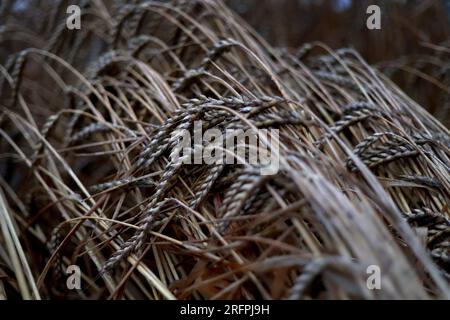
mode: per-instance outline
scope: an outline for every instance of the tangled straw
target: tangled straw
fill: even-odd
[[[41,12],[37,18],[29,8],[30,23],[39,17],[44,33],[38,33],[16,18],[13,11],[2,10],[1,22],[18,34],[28,34],[27,38],[5,47],[9,57],[2,57],[0,196],[5,205],[0,208],[1,234],[0,271],[12,275],[11,280],[0,279],[10,296],[42,298],[211,299],[359,298],[370,299],[450,298],[449,230],[450,158],[449,131],[352,49],[333,51],[320,42],[307,45],[296,54],[267,45],[221,1],[150,1],[140,5],[130,1],[115,1],[113,6],[102,5],[104,1],[84,2],[81,31],[63,31],[64,4]],[[192,131],[195,120],[201,120],[205,129],[279,129],[280,170],[272,176],[262,176],[257,166],[246,164],[186,164],[172,159],[178,148],[176,132],[181,129]],[[60,271],[73,264],[80,266],[86,287],[69,295]],[[373,264],[381,268],[383,290],[368,290],[365,269]],[[3,224],[9,216],[15,224]],[[19,265],[14,258],[23,257]]]

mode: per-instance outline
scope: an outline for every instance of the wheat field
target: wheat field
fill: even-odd
[[[350,48],[334,49],[317,40],[292,49],[271,45],[222,1],[98,1],[79,1],[82,25],[80,30],[67,30],[66,21],[68,1],[36,1],[36,8],[23,8],[14,1],[4,1],[0,17],[0,299],[446,299],[450,298],[450,136],[443,117],[438,119],[396,85],[386,68],[369,64],[359,52]],[[185,164],[170,157],[178,148],[173,133],[180,128],[192,131],[195,121],[201,120],[204,129],[250,129],[257,134],[264,129],[279,130],[279,171],[272,175],[262,175],[256,164]],[[439,69],[449,63],[449,42],[435,44],[433,57]],[[81,271],[81,290],[67,289],[67,267],[75,264]],[[381,290],[367,288],[368,267],[375,266],[381,271]],[[450,86],[440,81],[438,88],[448,97]]]

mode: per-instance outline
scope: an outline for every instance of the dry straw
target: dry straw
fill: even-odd
[[[149,1],[142,4],[123,1],[85,1],[81,30],[64,30],[65,5],[50,6],[41,10],[27,9],[28,19],[19,18],[7,1],[0,19],[10,32],[9,40],[2,40],[0,158],[0,276],[0,297],[12,298],[213,299],[225,298],[242,299],[362,298],[367,299],[450,298],[449,224],[450,168],[449,131],[352,49],[333,51],[320,42],[308,45],[320,54],[296,54],[269,46],[220,1]],[[176,150],[175,129],[192,129],[195,120],[202,120],[203,126],[224,131],[230,128],[278,128],[280,133],[280,171],[272,176],[261,176],[257,167],[246,165],[187,165],[170,157]],[[69,291],[62,271],[74,263],[82,270],[82,291]],[[368,290],[366,269],[373,264],[381,269],[381,290]]]

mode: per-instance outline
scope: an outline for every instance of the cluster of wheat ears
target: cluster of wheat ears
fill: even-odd
[[[27,21],[22,21],[10,13],[14,5],[6,0],[0,18],[0,48],[0,120],[0,298],[178,299],[296,299],[309,298],[340,299],[358,298],[367,299],[450,298],[450,138],[448,129],[394,85],[386,76],[369,65],[352,49],[332,50],[322,43],[307,44],[296,51],[271,47],[220,1],[81,1],[81,30],[66,29],[66,3],[28,10]],[[280,170],[274,175],[261,175],[256,165],[244,164],[187,165],[170,157],[177,144],[171,133],[180,128],[190,130],[197,119],[207,128],[279,129]],[[73,264],[81,269],[81,290],[69,290],[66,285],[66,267]],[[367,288],[367,266],[377,266],[381,273],[381,290]],[[449,48],[440,47],[441,59],[448,59]]]

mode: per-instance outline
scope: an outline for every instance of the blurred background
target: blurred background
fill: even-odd
[[[335,49],[354,46],[369,63],[374,64],[412,97],[448,127],[450,124],[450,0],[387,0],[383,1],[361,0],[226,0],[227,4],[237,12],[271,44],[275,46],[296,49],[309,42],[320,41]],[[374,4],[381,7],[381,30],[367,30],[366,21],[369,16],[366,12],[368,6]]]
[[[237,12],[265,38],[273,45],[285,47],[298,47],[307,42],[322,41],[334,49],[351,46],[355,47],[370,63],[393,59],[403,55],[427,52],[421,43],[425,42],[438,43],[448,39],[450,30],[450,0],[389,0],[385,1],[363,0],[239,0],[226,0],[227,4]],[[374,4],[381,7],[382,30],[368,30],[366,26],[367,16],[366,11],[368,6]]]

